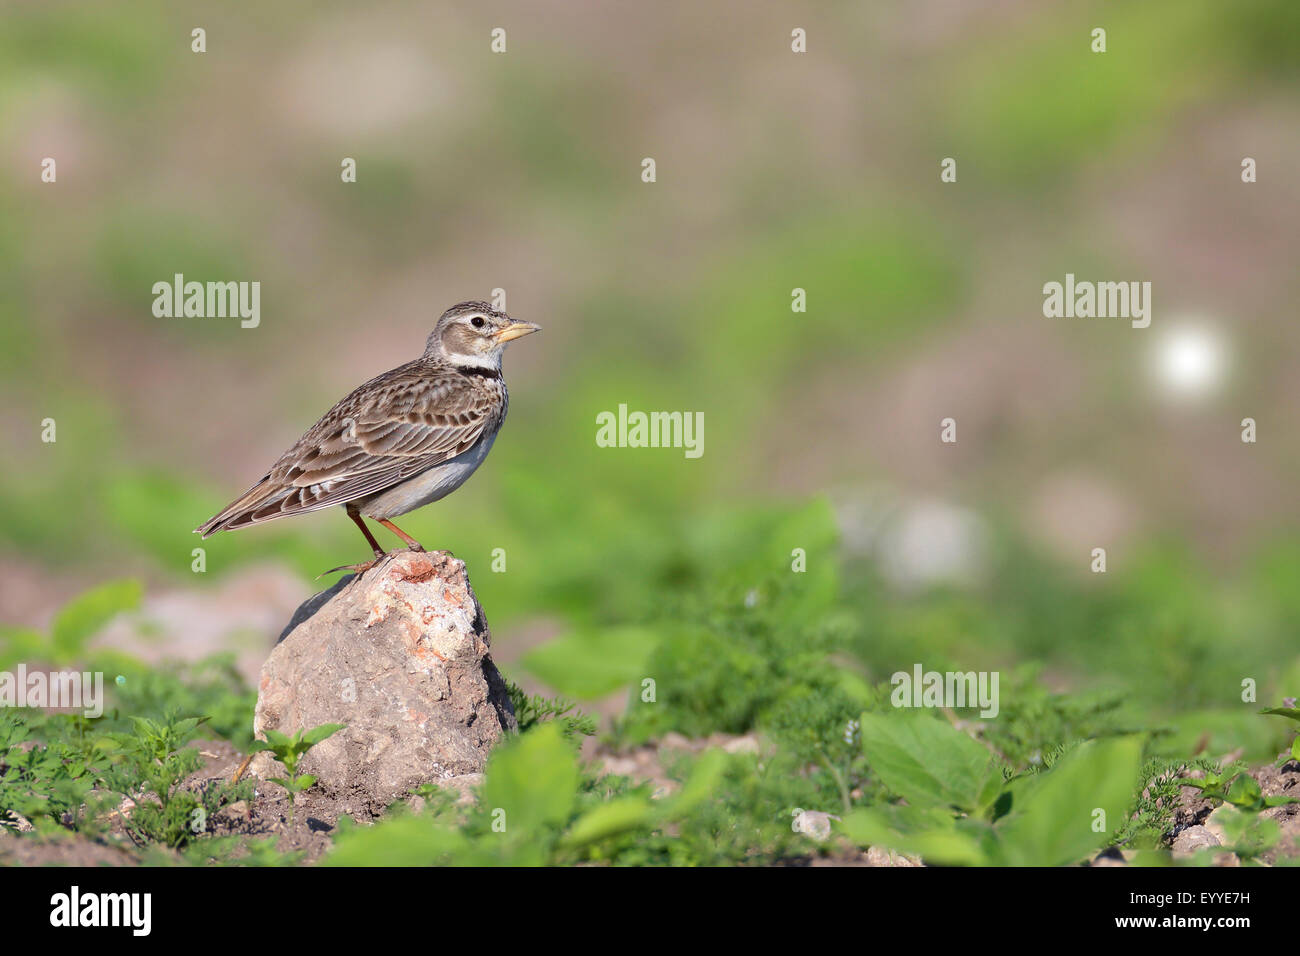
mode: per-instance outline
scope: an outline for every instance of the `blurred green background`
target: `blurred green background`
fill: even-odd
[[[546,661],[546,640],[636,642],[683,593],[737,601],[802,547],[832,605],[859,679],[876,682],[911,666],[1034,670],[1048,688],[1117,690],[1151,714],[1217,713],[1185,726],[1207,732],[1243,713],[1241,679],[1257,679],[1261,698],[1300,690],[1300,557],[1294,477],[1300,456],[1297,298],[1300,6],[1288,0],[1051,4],[926,1],[819,5],[500,3],[481,11],[412,3],[282,3],[237,9],[148,3],[12,3],[0,22],[0,601],[4,623],[41,628],[69,597],[104,579],[135,575],[147,583],[143,608],[122,641],[160,658],[235,649],[252,671],[318,571],[368,556],[353,525],[335,510],[207,540],[205,572],[193,571],[194,527],[252,483],[331,403],[368,377],[416,356],[444,307],[504,287],[510,313],[545,327],[507,354],[511,416],[485,467],[457,494],[402,523],[416,537],[466,560],[508,671],[556,688],[573,669]],[[1044,318],[1042,286],[1070,272],[1082,279],[1151,281],[1154,322]],[[262,282],[262,321],[154,318],[151,285],[172,277]],[[705,453],[596,447],[596,414],[618,408],[704,412]],[[939,443],[940,420],[958,420],[957,444]],[[1108,573],[1090,574],[1093,547],[1107,548]],[[506,28],[508,53],[489,52],[492,28]],[[1241,182],[1242,157],[1258,161],[1259,182]],[[1089,52],[1095,26],[1108,30],[1108,52]],[[807,30],[808,53],[790,52],[792,28]],[[207,53],[189,51],[193,27],[207,29]],[[340,182],[342,158],[357,159],[358,182]],[[57,158],[58,183],[39,180],[45,156]],[[957,183],[940,182],[942,158],[957,159]],[[1246,416],[1258,420],[1259,442],[1239,440]],[[791,312],[791,289],[807,290],[807,313]],[[657,160],[657,183],[640,181],[645,156]],[[57,422],[57,442],[40,441],[45,418]]]

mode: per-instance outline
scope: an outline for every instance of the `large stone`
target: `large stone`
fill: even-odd
[[[489,656],[490,636],[484,614],[470,586],[463,562],[444,552],[397,551],[359,577],[351,576],[303,603],[262,668],[253,730],[260,739],[269,727],[290,735],[326,723],[342,723],[346,728],[312,748],[300,763],[299,771],[314,774],[325,793],[368,805],[376,812],[418,785],[482,771],[490,748],[506,729],[516,726],[505,684]],[[284,768],[266,752],[257,754],[249,770],[261,778],[282,775]]]

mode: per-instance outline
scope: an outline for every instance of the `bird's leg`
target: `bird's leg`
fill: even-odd
[[[359,512],[347,505],[346,510],[348,515],[358,526],[373,550],[375,557],[370,561],[358,564],[340,566],[324,572],[316,577],[344,570],[351,571],[359,575],[370,569],[386,554],[366,525]]]
[[[378,522],[396,535],[407,544],[410,550],[420,552],[425,550],[421,544],[415,539],[404,532],[389,520],[385,519],[377,518]]]
[[[369,529],[358,512],[350,507],[346,509],[349,517],[355,522],[363,534],[368,543],[372,548],[376,559],[383,557],[385,553]]]

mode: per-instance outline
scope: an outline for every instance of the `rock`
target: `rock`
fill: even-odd
[[[832,830],[832,822],[841,818],[821,811],[802,810],[793,818],[793,831],[805,834],[815,841],[822,842],[829,838]]]
[[[303,602],[295,611],[277,639],[277,645],[281,643],[301,624],[313,616],[327,603],[331,600],[345,587],[355,580],[356,575],[346,575],[338,580],[333,586],[314,595]]]
[[[482,773],[471,773],[452,777],[437,781],[436,786],[454,796],[456,806],[471,806],[475,803],[477,789],[481,787],[485,779]],[[427,804],[427,799],[417,794],[413,794],[406,801],[413,811],[418,812],[422,811]]]
[[[757,754],[761,751],[758,738],[755,734],[750,733],[724,741],[721,746],[729,754]]]
[[[1127,857],[1118,847],[1112,846],[1100,852],[1091,862],[1090,867],[1123,867],[1128,865],[1132,855]]]
[[[869,847],[865,854],[865,865],[871,867],[919,867],[924,865],[918,857],[907,855],[877,847]]]
[[[317,786],[325,795],[363,802],[377,812],[419,785],[483,771],[489,750],[506,729],[517,727],[504,682],[489,655],[490,637],[484,614],[469,584],[464,563],[445,552],[393,552],[360,577],[350,576],[302,605],[261,670],[253,733],[262,739],[269,727],[290,735],[326,723],[344,723],[345,728],[312,748],[299,763],[299,772],[317,776]],[[257,753],[249,769],[257,777],[281,776],[285,770],[268,752]]]
[[[1274,866],[1279,860],[1293,860],[1300,856],[1300,804],[1284,804],[1262,811],[1261,817],[1275,822],[1280,827],[1280,835],[1273,847],[1262,854],[1261,861]],[[1283,797],[1300,798],[1300,762],[1288,759],[1280,765],[1266,765],[1258,769],[1254,775],[1265,797]]]
[[[33,833],[36,827],[26,818],[14,811],[10,810],[0,814],[0,818],[4,825],[0,825],[0,834],[9,834],[11,827],[14,833]]]
[[[1180,832],[1174,840],[1171,848],[1174,857],[1182,857],[1190,855],[1201,849],[1220,846],[1222,841],[1202,824],[1188,827]]]
[[[1203,825],[1189,826],[1178,834],[1171,847],[1172,854],[1175,859],[1181,859],[1200,849],[1222,847],[1227,843],[1227,837],[1222,823],[1223,816],[1238,812],[1229,804],[1222,804],[1205,817]],[[1212,854],[1211,863],[1217,867],[1237,867],[1241,865],[1240,859],[1236,854],[1226,850]]]
[[[1237,812],[1232,806],[1226,803],[1221,803],[1205,818],[1203,827],[1209,834],[1215,838],[1217,844],[1221,845],[1227,842],[1226,830],[1223,824],[1223,818]]]

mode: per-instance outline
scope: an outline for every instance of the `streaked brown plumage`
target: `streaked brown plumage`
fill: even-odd
[[[367,381],[335,405],[273,464],[267,474],[244,494],[195,530],[205,536],[341,503],[379,557],[383,552],[360,518],[369,517],[387,526],[415,549],[420,545],[388,520],[447,495],[465,481],[483,460],[504,420],[509,398],[499,366],[506,342],[538,329],[531,323],[517,322],[483,302],[464,302],[446,311],[435,327],[422,357]]]

